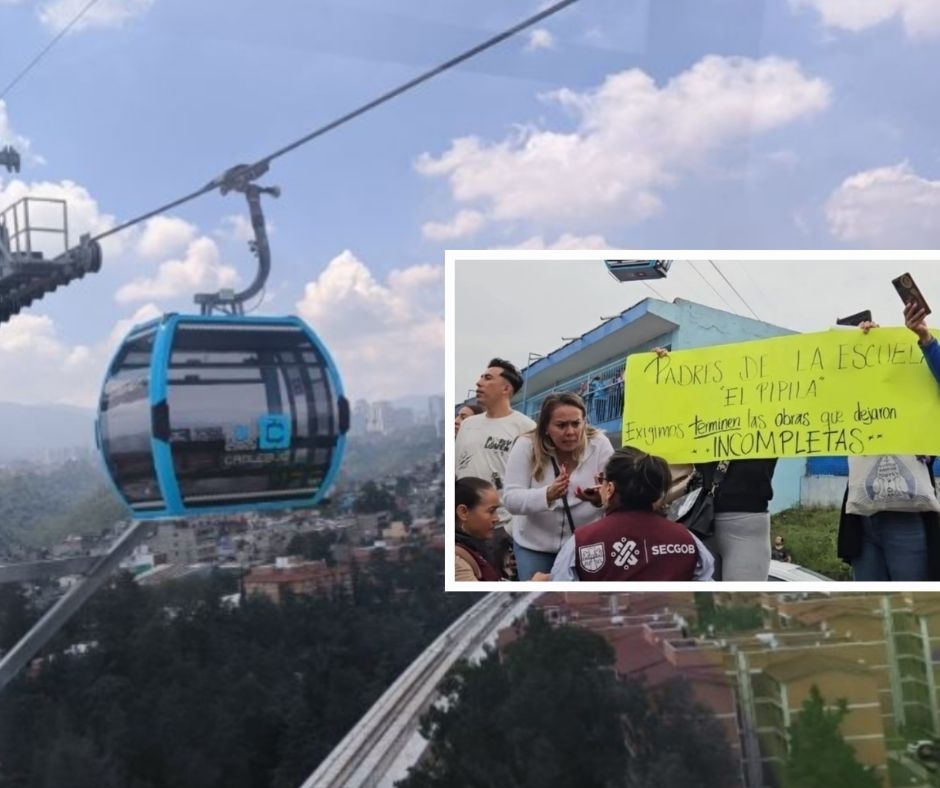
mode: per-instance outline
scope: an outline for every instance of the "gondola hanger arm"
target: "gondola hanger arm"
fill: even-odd
[[[264,187],[253,182],[268,171],[268,164],[263,161],[252,165],[241,164],[231,168],[208,184],[213,188],[218,188],[223,195],[233,191],[245,194],[248,204],[254,239],[249,242],[249,247],[258,260],[258,266],[254,281],[244,290],[237,293],[224,290],[214,293],[203,293],[195,295],[195,301],[200,307],[202,314],[211,314],[215,311],[230,314],[243,314],[245,303],[262,291],[270,272],[271,254],[260,197],[263,193],[278,198],[281,192],[279,187]]]

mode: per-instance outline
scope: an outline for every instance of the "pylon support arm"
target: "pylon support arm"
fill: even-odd
[[[43,616],[0,661],[0,692],[59,631],[99,587],[104,584],[112,572],[120,563],[149,532],[148,524],[142,521],[134,521],[114,543],[106,554],[99,556],[89,572],[49,609]]]

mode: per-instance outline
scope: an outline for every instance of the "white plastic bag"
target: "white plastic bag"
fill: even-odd
[[[886,455],[882,456],[849,457],[848,495],[846,507],[846,513],[866,516],[885,511],[918,512],[940,512],[940,506],[925,463],[913,455]]]

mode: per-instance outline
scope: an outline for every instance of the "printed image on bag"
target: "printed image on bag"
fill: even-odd
[[[913,455],[885,455],[869,457],[848,457],[849,478],[846,513],[869,516],[878,512],[890,511],[911,512],[940,512],[940,506],[925,463]]]

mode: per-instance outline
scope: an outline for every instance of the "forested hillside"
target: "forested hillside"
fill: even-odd
[[[10,471],[0,477],[0,556],[5,554],[15,555],[24,548],[34,549],[49,547],[69,534],[95,533],[110,527],[125,516],[125,510],[116,498],[98,464],[91,460],[72,460],[56,466],[40,469]]]
[[[97,593],[49,650],[55,657],[7,687],[0,695],[0,785],[11,788],[296,788],[395,678],[478,595],[443,593],[441,552],[428,550],[398,564],[380,564],[356,577],[353,595],[333,598],[290,597],[279,607],[264,597],[251,597],[234,609],[220,603],[221,594],[234,590],[217,577],[207,581],[186,581],[161,588],[138,587],[127,575],[119,575],[112,587]],[[0,622],[23,627],[27,623],[9,589],[0,587]],[[83,656],[68,647],[77,643],[94,644]]]

